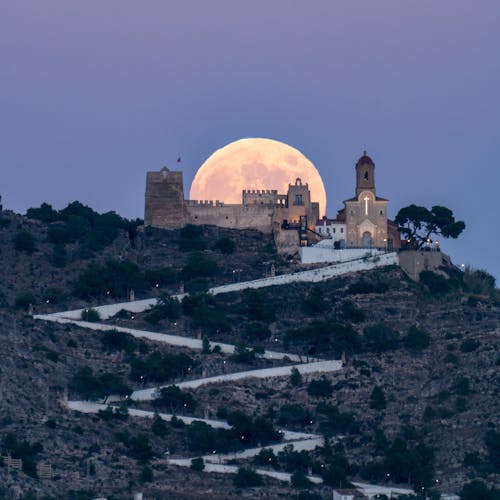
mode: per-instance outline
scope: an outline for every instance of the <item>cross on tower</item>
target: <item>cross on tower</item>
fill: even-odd
[[[368,205],[369,197],[367,196],[364,197],[365,205],[365,215],[368,215]]]

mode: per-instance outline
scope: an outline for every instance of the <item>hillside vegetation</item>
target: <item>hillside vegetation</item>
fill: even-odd
[[[419,284],[412,282],[396,266],[352,274],[316,284],[304,283],[211,296],[204,293],[209,286],[264,277],[274,265],[278,273],[295,271],[296,264],[277,257],[271,238],[257,232],[190,226],[178,231],[144,230],[137,221],[127,221],[114,214],[99,214],[77,203],[57,212],[47,205],[28,212],[29,217],[3,212],[0,217],[0,431],[1,455],[23,459],[23,471],[11,471],[0,461],[0,497],[11,498],[122,498],[140,490],[149,498],[230,498],[243,495],[247,498],[331,498],[331,488],[358,480],[415,487],[437,498],[440,491],[461,493],[463,498],[498,498],[492,487],[500,481],[499,340],[500,301],[491,276],[482,271],[444,269],[442,275],[425,271]],[[35,321],[28,312],[51,312],[126,300],[132,289],[136,298],[159,296],[159,305],[139,315],[122,311],[107,324],[204,339],[203,350],[195,351],[136,338],[119,332],[98,332],[71,325]],[[184,379],[275,366],[276,362],[259,356],[265,350],[288,352],[309,359],[345,359],[344,369],[328,374],[244,380],[183,390],[173,385]],[[264,450],[256,458],[238,461],[240,471],[234,476],[203,472],[203,461],[182,469],[166,463],[167,450],[170,457],[192,457],[281,442],[280,428],[324,435],[324,445],[312,452],[285,451],[278,454]],[[129,416],[125,398],[119,410],[90,415],[67,410],[62,402],[67,398],[103,401],[109,394],[130,395],[130,391],[168,383],[157,399],[135,405],[144,410],[226,420],[231,429],[214,429],[200,422],[189,424]],[[255,466],[293,473],[292,485],[252,474]],[[38,463],[51,463],[54,475],[52,481],[36,478]],[[215,341],[237,345],[234,354],[224,354],[212,346]],[[312,486],[305,477],[309,473],[323,477],[324,485]],[[182,290],[191,293],[180,302],[170,296]]]

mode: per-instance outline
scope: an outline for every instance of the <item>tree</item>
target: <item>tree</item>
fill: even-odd
[[[295,367],[291,368],[290,382],[292,386],[296,387],[302,383],[302,376],[299,370]]]
[[[462,221],[456,221],[451,210],[449,208],[441,206],[434,206],[429,210],[424,207],[412,204],[399,210],[395,220],[398,225],[398,229],[414,247],[420,248],[429,240],[431,235],[438,235],[447,238],[456,238],[462,233],[465,228],[465,223]]]
[[[328,380],[323,378],[319,380],[312,380],[309,384],[307,390],[308,394],[313,397],[331,397],[333,390],[332,383]]]
[[[383,390],[380,386],[375,386],[370,396],[370,408],[377,410],[382,410],[386,408],[386,401],[385,396]]]
[[[14,239],[14,246],[17,251],[23,251],[28,254],[32,254],[35,249],[35,240],[31,233],[25,230],[20,230],[17,234]]]
[[[192,459],[190,468],[193,470],[198,471],[200,472],[204,470],[205,466],[205,464],[203,458],[199,457]]]
[[[249,487],[260,486],[262,483],[262,479],[253,469],[240,467],[237,472],[234,478],[234,484],[238,487]]]
[[[478,480],[474,480],[464,485],[460,493],[460,500],[475,500],[479,499],[486,500],[498,500],[500,497],[500,490],[496,489],[489,489],[482,481]]]

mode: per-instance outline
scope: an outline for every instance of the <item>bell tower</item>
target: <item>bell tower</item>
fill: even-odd
[[[361,156],[356,164],[356,196],[359,196],[360,193],[364,191],[371,191],[375,196],[375,179],[374,175],[375,165],[372,159],[367,155],[366,151],[364,151],[362,156]]]

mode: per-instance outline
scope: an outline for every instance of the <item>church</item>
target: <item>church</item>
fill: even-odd
[[[351,248],[377,248],[391,250],[400,248],[400,235],[394,222],[387,218],[387,211],[388,199],[377,196],[375,182],[375,164],[365,151],[355,165],[356,183],[355,196],[344,201],[344,208],[339,211],[335,220],[324,217],[316,223],[316,232],[322,238],[331,239],[336,249]]]
[[[312,199],[308,185],[299,178],[292,180],[286,193],[279,193],[275,190],[242,190],[242,204],[227,204],[218,200],[185,200],[182,171],[170,171],[166,166],[158,172],[148,172],[146,182],[144,225],[168,229],[179,229],[187,224],[208,225],[240,229],[255,229],[268,234],[272,233],[279,253],[293,256],[300,248],[317,246],[324,249],[329,248],[338,250],[363,248],[391,250],[400,248],[400,236],[395,223],[387,218],[388,199],[377,196],[375,184],[375,164],[365,151],[355,165],[356,185],[355,196],[344,201],[344,206],[333,220],[327,217],[319,218],[319,203]]]

